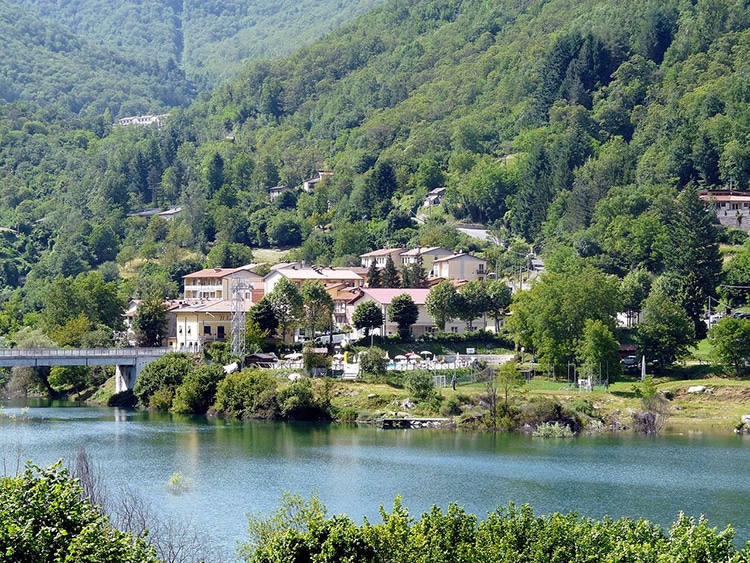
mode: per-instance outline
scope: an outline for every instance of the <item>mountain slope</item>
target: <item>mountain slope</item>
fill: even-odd
[[[108,107],[114,116],[165,111],[171,107],[187,104],[195,95],[180,69],[168,62],[160,65],[150,61],[145,62],[108,48],[85,40],[50,20],[40,19],[33,14],[4,0],[0,0],[0,36],[4,37],[0,45],[0,99],[10,102],[18,100],[29,101],[52,107],[59,107],[77,113],[102,114]]]
[[[90,42],[103,44],[114,51],[144,63],[149,61],[162,66],[173,60],[184,70],[187,78],[201,89],[206,89],[235,74],[248,60],[275,57],[289,53],[370,10],[379,0],[358,0],[351,2],[336,0],[308,0],[303,3],[287,0],[248,2],[237,0],[145,0],[138,2],[127,0],[114,3],[101,0],[74,0],[62,3],[52,0],[12,0],[19,6],[52,21]]]

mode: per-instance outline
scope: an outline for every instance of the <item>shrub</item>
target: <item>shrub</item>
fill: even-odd
[[[245,370],[227,375],[218,385],[216,396],[216,401],[212,409],[218,414],[234,417],[251,418],[274,418],[278,410],[276,399],[276,393],[277,381],[270,373],[262,370],[255,369],[253,370]]]
[[[150,363],[143,370],[137,380],[133,390],[141,405],[149,405],[151,396],[160,389],[165,388],[172,390],[179,386],[187,375],[193,371],[193,358],[185,353],[169,353]]]
[[[341,422],[355,422],[359,416],[355,408],[349,407],[344,407],[338,410],[337,419]]]
[[[405,387],[416,401],[423,401],[428,402],[437,395],[434,385],[433,377],[430,372],[422,370],[415,370],[406,374],[405,381]]]
[[[452,416],[457,416],[461,414],[461,404],[459,400],[455,397],[450,397],[441,404],[439,412],[441,416],[447,417]]]
[[[572,430],[566,425],[555,422],[553,423],[545,422],[541,424],[533,431],[532,436],[544,438],[564,438],[571,437],[574,435]]]
[[[148,407],[152,409],[165,411],[171,408],[174,396],[174,392],[172,388],[163,387],[154,392],[149,398]]]
[[[319,404],[315,399],[311,383],[309,379],[303,379],[293,383],[279,392],[277,398],[281,416],[286,419],[291,420],[326,420],[330,419],[330,415],[328,411]]]
[[[157,561],[154,549],[141,537],[124,533],[112,527],[96,506],[87,499],[79,482],[71,478],[66,470],[61,468],[59,463],[47,469],[42,469],[28,464],[21,476],[0,478],[0,545],[1,560],[6,561],[47,561],[51,562],[74,561],[115,561],[127,563],[143,562],[148,563]]]
[[[175,413],[192,413],[201,414],[206,413],[215,400],[218,383],[226,376],[221,365],[214,364],[209,366],[201,366],[191,373],[187,375],[180,386],[176,388],[172,408]]]
[[[359,354],[360,369],[366,374],[381,375],[386,373],[388,361],[386,358],[386,352],[381,348],[374,346],[365,350]]]

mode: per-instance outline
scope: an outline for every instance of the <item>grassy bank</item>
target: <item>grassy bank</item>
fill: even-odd
[[[657,390],[668,398],[670,415],[665,428],[667,432],[713,431],[731,433],[743,415],[750,414],[750,382],[711,377],[702,379],[676,380],[672,378],[659,378],[655,380]],[[520,408],[534,401],[548,399],[564,406],[583,401],[590,404],[603,421],[616,421],[625,426],[630,425],[633,413],[642,409],[641,401],[636,392],[641,383],[636,379],[614,383],[606,389],[599,387],[590,392],[579,390],[564,380],[551,381],[538,376],[511,393],[510,402]],[[446,414],[429,403],[417,403],[407,409],[403,405],[410,397],[408,390],[384,383],[363,380],[359,381],[337,381],[332,392],[332,404],[339,409],[347,408],[357,412],[361,420],[369,420],[384,416],[408,415],[415,416],[438,416]],[[444,405],[450,401],[459,405],[462,413],[454,418],[458,421],[462,417],[480,413],[487,391],[481,383],[467,383],[457,385],[456,391],[449,387],[438,390]],[[692,386],[704,386],[711,392],[690,394],[687,389]]]

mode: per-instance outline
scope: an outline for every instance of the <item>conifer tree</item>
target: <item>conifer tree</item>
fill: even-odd
[[[381,287],[386,288],[396,288],[400,287],[400,279],[398,271],[391,256],[389,255],[386,260],[386,264],[381,273]]]
[[[368,280],[367,285],[371,288],[379,288],[382,286],[380,269],[378,268],[374,259],[373,259],[368,270],[367,276]]]

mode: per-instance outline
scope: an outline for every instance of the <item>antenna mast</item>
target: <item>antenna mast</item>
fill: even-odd
[[[246,349],[246,311],[244,305],[245,297],[245,293],[248,289],[252,290],[252,286],[247,285],[243,280],[235,278],[232,282],[231,293],[232,291],[231,308],[231,350],[232,354],[244,361]]]

